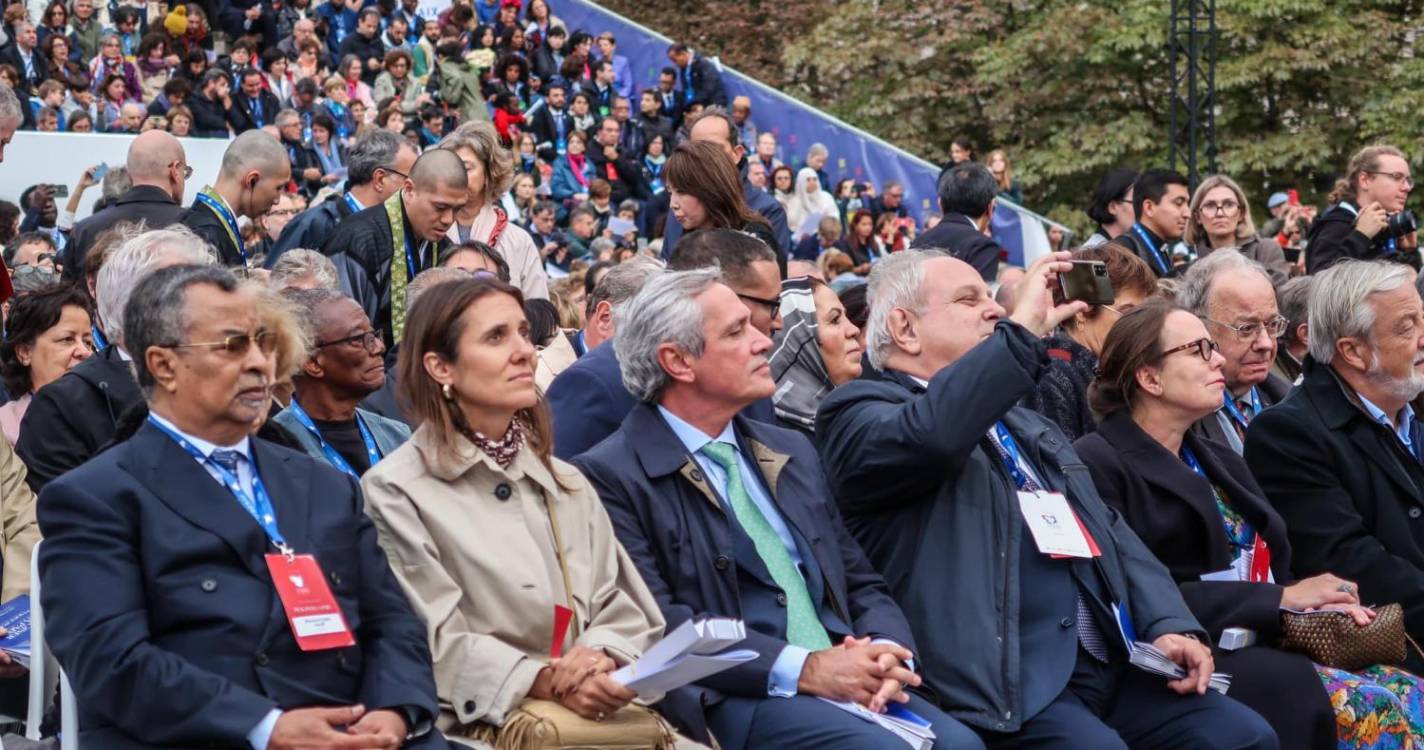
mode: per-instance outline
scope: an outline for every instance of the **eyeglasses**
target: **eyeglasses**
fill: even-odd
[[[409,179],[409,176],[405,173],[395,169],[392,167],[384,166],[378,168],[395,175],[403,179]]]
[[[185,180],[192,177],[194,169],[190,166],[177,161],[173,161],[168,165],[170,169],[181,164]]]
[[[1405,173],[1394,172],[1396,173],[1366,170],[1365,173],[1368,174],[1388,177],[1392,180],[1403,184],[1407,187],[1412,188],[1415,183],[1411,176]]]
[[[378,354],[384,351],[384,343],[379,333],[373,330],[369,330],[339,339],[326,342],[319,342],[315,344],[315,348],[322,348],[349,343],[358,342],[370,354]]]
[[[750,295],[738,293],[737,296],[745,302],[753,303],[765,307],[773,319],[779,315],[780,308],[780,304],[779,300],[770,300]]]
[[[275,349],[277,342],[276,332],[263,330],[255,334],[239,334],[226,337],[220,341],[212,342],[169,344],[167,348],[181,349],[188,348],[206,348],[218,351],[222,351],[235,357],[246,356],[255,340],[258,347],[263,354],[271,354]]]
[[[1213,340],[1209,338],[1202,338],[1174,348],[1167,350],[1162,353],[1164,359],[1168,356],[1178,352],[1194,350],[1199,357],[1204,361],[1210,362],[1212,354],[1219,351],[1219,345]]]
[[[1220,203],[1212,202],[1207,202],[1200,205],[1200,210],[1203,215],[1210,215],[1223,216],[1235,214],[1240,209],[1240,204],[1233,200],[1225,200]]]
[[[1265,322],[1249,322],[1240,326],[1236,326],[1204,317],[1206,321],[1233,331],[1240,340],[1245,341],[1254,340],[1262,330],[1266,331],[1271,338],[1279,337],[1284,331],[1289,322],[1279,315]]]

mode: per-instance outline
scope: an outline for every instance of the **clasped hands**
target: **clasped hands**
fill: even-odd
[[[297,709],[283,712],[274,727],[267,746],[268,750],[393,750],[405,742],[409,729],[404,718],[395,710],[367,711],[363,705]]]
[[[889,701],[904,703],[910,698],[902,689],[906,686],[918,687],[922,679],[905,665],[914,657],[908,649],[893,643],[873,643],[869,637],[858,639],[848,635],[841,644],[810,654],[804,663],[798,686],[799,693],[840,701],[854,702],[878,713],[883,712]]]
[[[551,660],[539,673],[529,693],[532,698],[556,701],[585,719],[599,721],[616,712],[637,697],[636,693],[612,679],[611,674],[618,666],[604,651],[576,645],[559,658]]]

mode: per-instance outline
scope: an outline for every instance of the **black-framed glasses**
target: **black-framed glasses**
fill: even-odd
[[[1415,183],[1411,176],[1405,173],[1399,172],[1388,172],[1365,170],[1366,174],[1381,176],[1385,176],[1396,182],[1402,183],[1407,187],[1412,188]]]
[[[1210,362],[1213,353],[1219,351],[1219,345],[1213,340],[1209,338],[1202,338],[1165,351],[1161,354],[1164,359],[1168,356],[1175,353],[1184,351],[1195,350],[1196,354],[1204,361]]]
[[[387,172],[398,176],[403,179],[409,179],[409,176],[405,173],[388,166],[377,167]]]
[[[1225,216],[1234,215],[1240,208],[1240,204],[1234,200],[1227,199],[1219,203],[1215,202],[1206,202],[1200,205],[1200,211],[1202,215],[1211,216]]]
[[[370,354],[378,354],[384,351],[384,343],[379,333],[373,330],[369,330],[339,339],[325,342],[319,342],[314,345],[315,349],[357,342]]]
[[[1283,317],[1279,315],[1265,322],[1249,322],[1238,326],[1218,321],[1208,318],[1203,318],[1208,322],[1233,331],[1240,340],[1245,341],[1254,340],[1259,334],[1264,329],[1271,338],[1278,338],[1284,331],[1289,322]]]
[[[778,317],[780,309],[780,300],[771,300],[750,295],[739,293],[736,295],[745,302],[756,304],[765,307],[773,318]]]
[[[249,352],[254,341],[263,354],[271,354],[275,349],[277,342],[276,332],[263,330],[255,334],[239,334],[228,336],[219,341],[211,342],[194,342],[169,344],[167,348],[179,349],[192,348],[204,348],[224,352],[233,356],[244,356]]]

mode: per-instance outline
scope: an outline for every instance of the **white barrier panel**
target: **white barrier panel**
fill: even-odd
[[[86,168],[102,163],[117,167],[125,166],[129,145],[135,136],[119,134],[44,133],[19,130],[4,151],[4,161],[0,165],[0,199],[18,203],[22,192],[34,184],[64,184],[72,191]],[[187,180],[183,205],[188,205],[201,187],[215,182],[229,139],[182,138],[181,142],[184,148],[188,165],[193,168],[193,176]],[[101,196],[101,186],[96,186],[87,190],[76,213],[76,220],[90,216],[92,205]],[[56,198],[56,203],[62,214],[68,198]]]

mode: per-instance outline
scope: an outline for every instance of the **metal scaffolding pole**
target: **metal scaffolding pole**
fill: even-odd
[[[1172,88],[1169,118],[1169,161],[1172,167],[1184,171],[1194,191],[1202,176],[1216,172],[1215,103],[1215,73],[1217,38],[1216,0],[1171,0],[1171,9],[1168,46]]]

